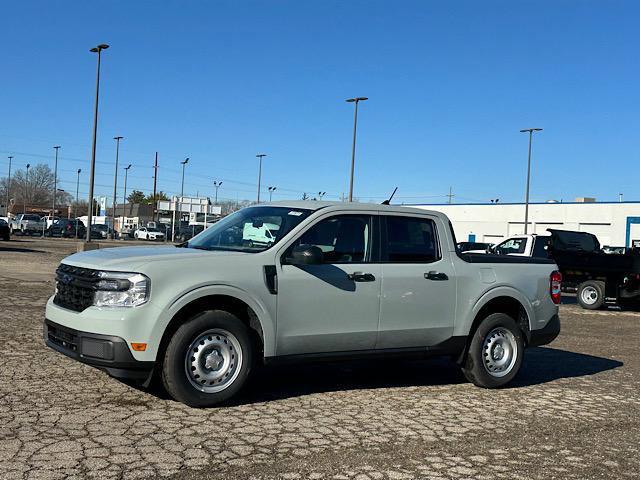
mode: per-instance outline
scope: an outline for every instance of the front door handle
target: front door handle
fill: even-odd
[[[430,271],[424,274],[424,279],[439,281],[448,280],[448,275],[447,277],[446,273],[433,271]]]
[[[347,275],[347,278],[355,282],[370,282],[375,281],[375,277],[373,274],[369,273],[358,272],[354,272]]]

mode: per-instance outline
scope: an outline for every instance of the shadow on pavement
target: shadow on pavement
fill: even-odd
[[[510,387],[520,387],[540,384],[563,378],[571,378],[588,376],[621,367],[623,363],[619,361],[605,358],[546,347],[535,347],[527,350],[524,363],[519,374],[512,383]]]
[[[448,385],[466,383],[466,380],[455,363],[444,357],[419,360],[385,359],[366,360],[290,365],[267,366],[258,368],[244,391],[231,405],[241,405],[302,396],[310,394],[354,390],[366,390],[382,388]],[[622,362],[594,356],[546,347],[538,347],[527,350],[523,367],[516,378],[507,388],[517,388],[547,383],[564,378],[574,378],[592,375],[623,366]],[[157,380],[146,392],[161,399],[170,399]],[[142,389],[130,383],[132,387]]]
[[[0,252],[5,252],[26,253],[44,253],[43,251],[35,249],[12,245],[13,241],[7,242],[0,243]]]

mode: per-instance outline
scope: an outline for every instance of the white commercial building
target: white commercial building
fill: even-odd
[[[596,235],[602,245],[617,246],[640,246],[640,202],[587,202],[549,203],[530,203],[529,208],[528,233],[545,233],[548,228],[556,229],[588,232]],[[524,225],[525,207],[524,203],[513,204],[492,203],[488,204],[452,204],[414,205],[414,207],[444,212],[450,219],[458,241],[471,241],[497,243],[503,239],[515,235],[524,233]]]

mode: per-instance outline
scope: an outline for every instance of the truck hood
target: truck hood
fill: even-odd
[[[207,251],[190,248],[179,248],[172,246],[163,246],[151,247],[141,246],[139,247],[113,247],[77,253],[65,258],[63,263],[79,267],[95,269],[122,271],[135,271],[151,261],[179,261],[198,257],[225,256],[225,257],[251,255],[243,252],[217,251]]]

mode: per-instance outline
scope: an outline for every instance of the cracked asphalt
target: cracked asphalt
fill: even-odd
[[[41,338],[44,304],[53,290],[53,272],[61,259],[76,249],[73,241],[14,238],[0,245],[0,345],[0,478],[33,479],[83,478],[260,479],[633,479],[640,478],[640,312],[599,311],[590,313],[570,304],[561,306],[562,334],[551,346],[527,350],[524,368],[510,389],[483,390],[464,382],[456,367],[443,358],[420,361],[364,361],[261,369],[235,406],[198,411],[168,399],[160,390],[146,392],[114,380],[102,372],[69,359],[45,347]]]

